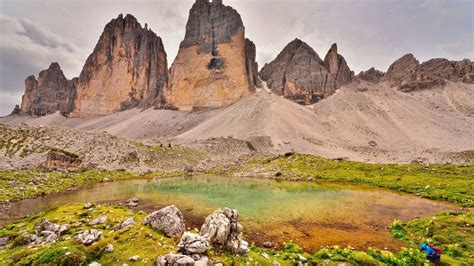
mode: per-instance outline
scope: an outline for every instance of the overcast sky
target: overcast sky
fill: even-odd
[[[436,57],[458,60],[466,58],[474,59],[474,0],[425,1],[409,0],[326,0],[223,0],[224,4],[233,6],[241,14],[246,30],[247,37],[254,41],[257,47],[257,60],[260,67],[275,58],[285,45],[296,37],[308,43],[323,59],[332,42],[338,44],[339,53],[343,55],[351,68],[356,72],[373,67],[385,71],[392,62],[406,53],[412,53],[421,61]],[[133,14],[142,24],[146,24],[163,39],[170,66],[175,57],[180,42],[183,38],[188,12],[195,0],[0,0],[0,115],[7,115],[15,105],[20,103],[24,88],[24,79],[29,75],[37,76],[39,71],[48,67],[51,62],[59,62],[67,78],[78,76],[87,57],[92,51],[106,23],[120,14]]]

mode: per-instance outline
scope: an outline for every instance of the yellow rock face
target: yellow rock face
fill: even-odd
[[[88,58],[78,80],[73,109],[69,116],[74,117],[82,117],[106,115],[132,107],[139,106],[146,107],[153,106],[160,97],[167,82],[168,72],[166,54],[161,39],[152,31],[146,27],[142,28],[140,24],[131,14],[125,17],[121,15],[107,24],[93,52]]]
[[[75,103],[75,107],[73,113],[69,116],[74,117],[79,116],[81,117],[103,115],[112,113],[120,109],[122,102],[129,100],[130,88],[132,88],[132,81],[127,69],[126,60],[115,62],[114,63],[112,68],[106,65],[95,72],[95,75],[90,79],[88,83],[79,83],[77,89],[77,97]],[[114,78],[104,78],[112,76]]]
[[[188,111],[205,108],[215,108],[229,105],[250,94],[253,89],[249,86],[248,73],[246,67],[245,40],[243,26],[232,38],[229,43],[220,43],[218,46],[219,56],[224,59],[224,67],[220,69],[208,69],[208,65],[212,57],[211,53],[198,53],[198,45],[180,49],[171,69],[169,86],[165,91],[165,97],[169,106],[183,110]]]

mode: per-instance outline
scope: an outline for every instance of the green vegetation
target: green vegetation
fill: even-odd
[[[181,173],[157,173],[141,174],[122,171],[104,171],[87,169],[83,169],[71,171],[53,171],[40,169],[34,170],[0,171],[0,203],[8,201],[14,201],[28,198],[32,198],[41,195],[64,191],[71,187],[94,183],[138,179],[150,179],[156,177],[168,177],[181,175]]]
[[[83,204],[71,204],[49,210],[39,214],[31,216],[0,229],[0,237],[9,237],[10,240],[4,249],[0,249],[0,261],[10,264],[21,265],[83,265],[95,261],[105,265],[120,265],[124,263],[142,265],[153,265],[158,256],[178,250],[175,240],[165,237],[162,233],[140,224],[147,213],[141,212],[134,212],[124,207],[105,205],[99,205],[87,210],[83,208]],[[306,253],[296,243],[286,243],[281,251],[259,248],[252,244],[249,256],[235,256],[221,250],[212,249],[207,254],[214,263],[220,262],[226,265],[253,263],[251,264],[267,265],[273,262],[278,262],[282,265],[293,265],[299,261],[315,264],[324,262],[328,265],[335,265],[339,262],[347,262],[357,265],[419,265],[425,262],[423,254],[415,248],[405,248],[396,253],[374,249],[370,249],[366,252],[353,250],[352,248],[341,248],[336,246],[322,249],[313,254]],[[47,245],[40,245],[28,246],[28,242],[22,231],[36,235],[35,226],[42,218],[58,224],[69,224],[69,229],[63,233],[58,241]],[[90,229],[102,230],[103,238],[89,246],[85,246],[77,240],[78,233]],[[133,216],[136,224],[128,230],[111,230],[114,226]],[[91,226],[87,223],[104,214],[108,218],[105,223]],[[139,255],[138,262],[130,262],[129,257]],[[107,253],[106,249],[109,244],[113,244],[113,251]]]
[[[24,220],[14,223],[0,229],[0,237],[8,236],[12,240],[4,249],[0,249],[0,260],[6,264],[25,265],[82,265],[96,260],[104,265],[120,265],[124,263],[135,264],[127,259],[138,254],[140,258],[136,265],[146,263],[151,265],[157,256],[176,250],[176,245],[173,239],[164,237],[161,233],[150,228],[141,225],[141,220],[147,215],[142,212],[135,213],[122,207],[100,205],[88,210],[83,209],[83,204],[74,204],[60,207],[29,217]],[[69,229],[61,236],[60,240],[49,245],[36,245],[32,248],[27,246],[25,241],[17,241],[23,237],[21,231],[24,230],[31,234],[36,233],[34,225],[44,218],[52,222],[60,224],[70,224]],[[97,242],[89,246],[85,246],[77,240],[77,235],[81,230],[96,229],[102,231],[103,237]],[[116,225],[130,217],[134,217],[136,224],[128,230],[110,230]],[[89,226],[88,222],[100,216],[105,214],[108,219],[104,224]],[[108,244],[112,244],[114,250],[109,253],[105,251]]]
[[[405,223],[398,221],[394,221],[390,227],[391,232],[394,237],[415,245],[422,243],[431,243],[435,245],[440,246],[443,251],[443,261],[452,264],[460,261],[468,263],[470,265],[474,265],[474,212],[444,212],[432,217],[421,218]]]
[[[414,194],[431,199],[447,201],[466,207],[474,207],[474,165],[461,166],[457,165],[440,165],[432,164],[428,165],[416,164],[371,164],[356,162],[330,160],[315,156],[299,154],[291,154],[291,155],[251,160],[243,166],[233,169],[234,173],[244,174],[256,176],[267,176],[271,174],[274,179],[305,180],[361,184],[385,188]]]
[[[24,265],[83,265],[96,260],[104,265],[128,263],[152,265],[158,256],[177,250],[176,240],[164,237],[161,233],[139,224],[147,213],[141,212],[133,212],[125,208],[106,205],[97,206],[90,210],[84,210],[81,204],[73,204],[56,208],[11,224],[0,229],[0,237],[9,237],[8,245],[0,249],[0,261],[7,264]],[[466,207],[474,207],[474,165],[463,166],[449,165],[426,165],[370,164],[340,160],[328,160],[320,157],[298,154],[288,154],[284,156],[255,159],[231,169],[231,173],[247,176],[268,177],[285,180],[361,184],[415,194],[423,197],[450,202]],[[252,245],[249,256],[235,256],[220,250],[212,250],[207,254],[215,262],[221,262],[226,265],[252,263],[267,265],[275,261],[283,265],[292,265],[298,261],[314,264],[337,265],[338,262],[347,262],[354,265],[422,265],[427,263],[423,253],[418,250],[419,243],[426,242],[438,245],[443,249],[442,265],[474,265],[474,211],[448,212],[407,222],[395,221],[390,227],[391,235],[406,242],[406,247],[397,253],[371,248],[365,251],[358,251],[349,247],[343,248],[338,246],[323,248],[312,254],[307,253],[294,243],[286,243],[281,251],[265,249]],[[177,176],[183,173],[160,174],[152,173],[143,175],[121,171],[82,170],[72,171],[25,170],[0,172],[0,203],[9,200],[17,200],[65,190],[71,187],[91,183],[135,179],[146,179],[158,176]],[[71,224],[70,228],[59,241],[46,246],[27,247],[28,240],[21,232],[35,233],[34,225],[42,218],[61,224]],[[136,144],[141,150],[157,156],[166,156],[176,154],[184,158],[190,157],[199,158],[203,155],[200,151],[176,146],[165,145],[153,147]],[[104,238],[90,246],[85,246],[76,240],[77,232],[92,228],[102,230]],[[132,215],[138,224],[125,232],[113,232],[109,229]],[[101,215],[106,215],[109,219],[104,225],[89,226],[87,222]],[[211,173],[228,174],[228,170],[213,169]],[[109,243],[114,245],[114,251],[108,253],[104,251]],[[128,258],[137,255],[141,258],[136,262],[129,262]],[[6,149],[14,154],[15,146]]]

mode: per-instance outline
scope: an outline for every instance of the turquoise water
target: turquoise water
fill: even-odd
[[[152,211],[174,203],[183,213],[188,227],[199,227],[206,216],[222,206],[238,209],[245,236],[248,240],[260,243],[268,241],[278,245],[284,242],[293,241],[298,243],[308,250],[314,250],[326,245],[350,245],[361,249],[370,246],[393,249],[399,248],[401,243],[391,238],[385,228],[395,219],[408,220],[424,216],[429,216],[442,211],[453,209],[452,206],[415,197],[395,193],[384,190],[345,185],[321,184],[306,182],[280,182],[271,180],[208,177],[178,178],[147,181],[133,181],[109,183],[83,188],[71,193],[62,193],[14,203],[9,211],[0,215],[0,221],[3,225],[27,214],[36,213],[51,207],[78,202],[102,202],[123,203],[127,198],[136,197],[140,199],[138,209]]]

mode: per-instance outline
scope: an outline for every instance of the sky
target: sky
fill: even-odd
[[[307,43],[323,58],[333,42],[337,43],[339,53],[344,56],[350,68],[357,73],[372,67],[385,71],[391,63],[406,53],[413,53],[421,62],[432,58],[443,57],[451,60],[474,59],[474,1],[470,0],[293,0],[223,0],[223,4],[232,6],[240,13],[246,29],[246,36],[257,45],[257,60],[260,67],[274,59],[287,43],[296,38],[301,39]],[[168,57],[168,65],[173,62],[184,34],[188,13],[195,0],[0,0],[0,116],[9,114],[15,105],[21,103],[25,78],[30,75],[38,76],[39,71],[47,68],[51,62],[58,62],[68,79],[78,76],[87,57],[92,51],[105,25],[121,13],[134,15],[142,25],[146,24],[162,38]]]

